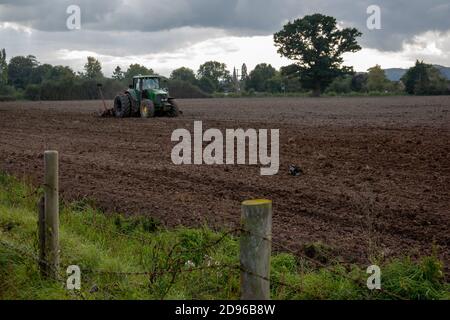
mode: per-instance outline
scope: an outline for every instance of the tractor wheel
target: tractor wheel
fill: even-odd
[[[154,104],[151,100],[147,99],[144,99],[141,104],[140,107],[140,116],[143,118],[147,118],[154,117],[155,115],[155,109]]]
[[[115,116],[120,118],[129,117],[131,114],[131,105],[130,100],[127,94],[121,94],[117,96],[116,95],[114,102],[114,114]]]
[[[170,99],[169,101],[171,105],[171,107],[167,114],[170,117],[178,117],[180,113],[178,106],[178,105],[174,99]]]

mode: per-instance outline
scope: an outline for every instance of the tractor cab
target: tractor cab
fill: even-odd
[[[153,75],[143,76],[141,75],[133,77],[133,82],[130,86],[128,92],[134,101],[139,105],[146,99],[151,100],[155,107],[155,111],[159,111],[166,112],[171,108],[169,101],[171,98],[167,89],[161,88],[161,82],[163,82],[161,76]]]
[[[134,89],[139,91],[148,90],[155,90],[160,89],[160,77],[156,76],[135,76],[137,77],[133,77],[133,84],[130,86]]]

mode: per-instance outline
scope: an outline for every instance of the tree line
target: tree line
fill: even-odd
[[[278,70],[269,64],[260,63],[249,73],[245,62],[241,68],[230,71],[225,64],[217,61],[208,61],[201,65],[197,71],[184,67],[173,70],[169,78],[164,80],[172,95],[179,98],[200,98],[221,95],[232,95],[247,96],[267,94],[310,94],[317,97],[322,94],[337,95],[356,93],[363,94],[396,94],[433,95],[450,93],[450,82],[433,66],[418,60],[398,82],[390,81],[381,67],[377,65],[362,73],[355,73],[352,67],[343,66],[343,54],[360,50],[357,38],[363,34],[355,28],[338,28],[336,18],[319,14],[314,14],[287,23],[282,30],[274,34],[274,42],[279,54],[293,61],[293,63]],[[39,63],[34,55],[12,57],[7,63],[5,48],[0,53],[0,100],[20,99],[41,100],[99,99],[97,84],[102,83],[105,98],[113,98],[115,94],[128,86],[136,75],[155,74],[154,70],[139,64],[132,64],[124,71],[118,65],[110,78],[104,76],[100,61],[93,57],[87,57],[87,61],[82,72],[75,72],[69,67]]]

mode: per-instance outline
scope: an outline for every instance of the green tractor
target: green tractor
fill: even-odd
[[[117,95],[114,100],[114,104],[113,113],[115,117],[123,118],[126,117],[137,117],[150,118],[150,117],[166,115],[170,117],[177,117],[180,113],[178,106],[174,98],[170,97],[167,88],[161,88],[162,77],[155,75],[150,75],[144,76],[141,75],[133,77],[133,84],[129,86],[129,89],[124,92]]]

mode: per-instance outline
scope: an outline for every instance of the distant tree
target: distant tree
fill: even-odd
[[[246,64],[244,63],[241,68],[241,81],[246,81],[248,77],[248,70]]]
[[[409,94],[417,94],[417,89],[420,85],[421,88],[425,87],[428,81],[427,68],[430,67],[426,64],[417,60],[415,66],[410,68],[406,73],[401,79],[405,86],[405,91]]]
[[[375,91],[382,92],[386,90],[389,86],[390,85],[390,81],[388,80],[384,71],[381,67],[380,64],[368,69],[367,80],[367,89],[370,91]]]
[[[248,71],[247,67],[245,63],[244,62],[241,68],[241,74],[240,81],[239,86],[240,84],[240,89],[246,89],[246,83],[248,79]]]
[[[0,86],[2,85],[6,85],[8,81],[8,65],[6,59],[6,52],[4,48],[0,50]]]
[[[171,81],[172,80],[176,80],[185,81],[191,84],[196,84],[196,79],[194,71],[192,69],[184,67],[180,67],[180,68],[173,70],[170,76]]]
[[[335,18],[319,14],[305,16],[304,18],[295,20],[286,24],[282,30],[274,34],[274,40],[275,44],[278,48],[278,53],[292,60],[296,61],[294,65],[284,69],[284,73],[296,73],[304,87],[313,90],[313,95],[318,96],[336,77],[351,73],[353,69],[349,67],[342,66],[343,60],[342,55],[347,52],[355,52],[361,49],[355,39],[363,34],[354,28],[349,28],[339,29]]]
[[[284,92],[286,89],[283,78],[279,72],[276,72],[274,76],[271,78],[265,81],[266,92],[267,91],[273,93],[277,93]]]
[[[10,59],[8,66],[8,80],[10,84],[17,88],[25,89],[27,85],[31,82],[31,77],[33,70],[38,64],[36,57],[32,55],[25,56],[17,56]]]
[[[405,86],[405,91],[410,94],[420,95],[431,94],[442,94],[447,92],[448,88],[448,82],[436,68],[431,65],[420,62],[417,59],[415,66],[409,69],[406,73],[401,79]]]
[[[46,80],[48,78],[53,67],[49,64],[43,64],[37,66],[33,68],[30,76],[30,83],[35,84],[39,84]]]
[[[226,64],[215,61],[209,61],[200,66],[197,75],[201,82],[202,78],[207,78],[213,84],[214,90],[212,91],[218,91],[218,90],[222,91],[226,89],[232,82],[230,72],[226,68]],[[206,91],[203,87],[202,89]]]
[[[84,76],[88,79],[99,79],[103,78],[103,76],[101,64],[98,60],[93,57],[89,56],[88,58],[87,56],[87,62],[84,66],[84,70],[85,70]]]
[[[234,66],[233,70],[232,79],[233,87],[233,91],[235,92],[239,92],[240,90],[240,82],[238,78],[238,73],[236,68]]]
[[[334,79],[332,83],[327,87],[326,92],[330,93],[334,93],[341,94],[350,93],[352,90],[352,76],[346,75],[347,76],[342,76]]]
[[[216,89],[216,87],[212,80],[206,77],[203,77],[199,79],[199,86],[201,90],[207,93],[213,93]]]
[[[352,76],[351,87],[352,91],[359,92],[366,92],[367,90],[367,81],[368,77],[367,73],[358,73]]]
[[[146,67],[139,64],[131,64],[128,68],[124,75],[124,79],[130,84],[132,83],[132,80],[134,76],[143,75],[149,75],[154,74],[154,70],[150,68],[146,68]]]
[[[301,83],[297,75],[293,75],[289,76],[283,75],[281,71],[280,74],[282,81],[282,86],[281,91],[284,92],[301,92],[305,90],[301,87]]]
[[[103,94],[106,99],[112,99],[116,96],[118,92],[122,91],[124,89],[124,85],[122,81],[118,79],[108,78],[102,81],[103,87],[102,92],[103,90]]]
[[[405,92],[405,88],[404,84],[400,81],[388,81],[387,86],[386,84],[385,91],[392,93],[401,94],[402,94]]]
[[[24,94],[24,98],[30,100],[39,100],[40,98],[40,94],[41,86],[37,84],[28,84],[26,88]]]
[[[233,74],[232,76],[233,82],[237,82],[238,80],[237,71],[235,67],[233,69]]]
[[[71,67],[58,65],[59,66],[53,66],[49,72],[48,75],[48,80],[60,81],[65,80],[71,80],[75,78],[75,74],[73,70],[70,68]]]
[[[251,71],[246,82],[247,90],[253,89],[258,92],[263,92],[268,90],[267,81],[272,78],[276,75],[276,69],[269,64],[261,63],[256,66],[255,69]]]
[[[33,68],[37,67],[39,63],[36,59],[36,57],[32,55],[25,56],[27,57],[21,56],[14,57],[9,61],[8,68],[8,80],[10,84],[17,88],[25,89],[25,87],[29,84],[31,79],[31,75],[33,71]]]
[[[450,93],[450,82],[442,74],[437,68],[431,65],[427,70],[427,74],[429,82],[425,88],[419,87],[417,88],[418,94],[430,94],[435,95],[446,94]]]
[[[115,70],[113,71],[112,78],[120,81],[124,79],[124,72],[122,71],[120,66],[116,66]]]
[[[197,86],[190,83],[186,81],[178,80],[170,80],[169,83],[169,90],[171,94],[172,95],[178,98],[204,98],[209,97],[209,95],[203,91]]]

